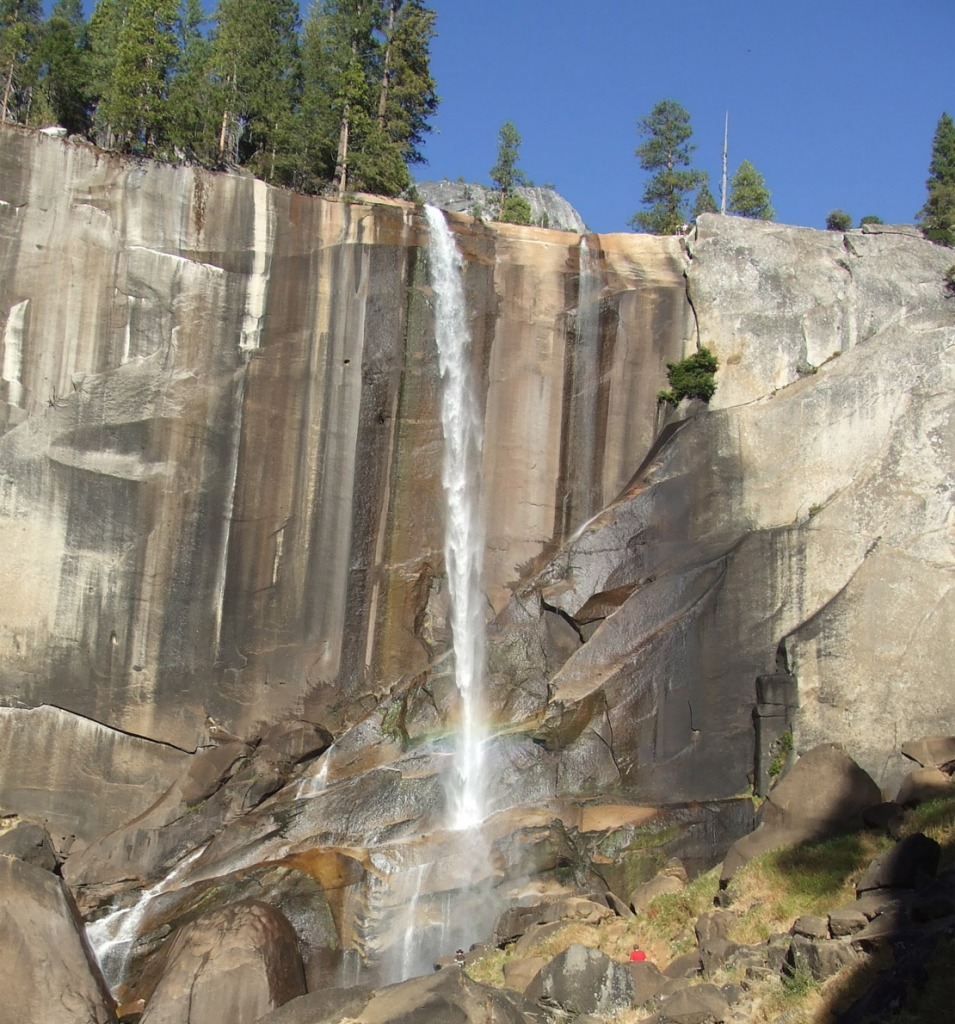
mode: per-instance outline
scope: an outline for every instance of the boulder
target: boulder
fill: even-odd
[[[521,999],[514,999],[509,993],[473,981],[462,970],[451,970],[416,978],[376,991],[362,1010],[351,1017],[352,1024],[455,1024],[485,1024],[489,1019],[498,1024],[526,1024]],[[300,1020],[294,1024],[312,1024],[311,1020]],[[260,1024],[273,1024],[267,1019]]]
[[[702,962],[699,948],[695,948],[679,956],[673,960],[664,968],[663,973],[667,978],[674,979],[692,978],[698,976],[702,969]]]
[[[687,879],[685,872],[680,873],[666,870],[662,873],[642,884],[632,891],[629,898],[630,905],[635,913],[639,913],[647,908],[658,896],[681,891],[686,887]]]
[[[761,809],[760,822],[769,827],[803,830],[808,838],[848,830],[861,824],[864,811],[882,802],[881,791],[873,779],[837,743],[826,743],[813,748],[801,756],[793,767],[774,788]]]
[[[719,1024],[727,1019],[729,1012],[729,1005],[725,996],[717,986],[709,983],[705,983],[681,988],[665,998],[662,1002],[657,1020],[661,1024]]]
[[[597,924],[616,915],[605,903],[598,903],[590,899],[574,896],[568,896],[559,899],[547,905],[544,909],[541,923],[546,924],[555,922],[571,920],[589,924]]]
[[[724,857],[720,886],[725,887],[741,866],[757,855],[779,847],[851,830],[862,825],[864,811],[882,803],[882,793],[874,781],[838,744],[828,743],[816,747],[804,754],[774,788],[760,810],[760,824],[755,832],[736,841]]]
[[[810,938],[821,939],[829,939],[829,932],[828,919],[813,915],[801,915],[794,922],[790,930],[792,934]]]
[[[296,934],[284,916],[272,906],[253,900],[244,900],[219,909],[180,929],[169,941],[158,984],[149,998],[141,1024],[218,1024],[224,1020],[234,1024],[252,1024],[263,1015],[305,992],[305,977]]]
[[[549,937],[557,933],[564,927],[563,922],[558,921],[545,924],[537,924],[530,927],[517,941],[514,945],[513,952],[518,956],[527,954]]]
[[[845,967],[859,963],[861,959],[859,952],[849,943],[838,939],[825,939],[811,938],[798,934],[793,936],[790,952],[790,964],[795,969],[803,967],[809,970],[816,981],[823,981],[839,972]]]
[[[904,821],[904,808],[895,801],[887,801],[864,811],[863,818],[865,825],[869,828],[876,829],[884,832],[891,837],[897,839]]]
[[[738,948],[737,944],[725,938],[710,938],[700,944],[699,951],[703,975],[709,977],[718,971],[736,952]]]
[[[548,962],[546,958],[538,956],[530,957],[517,957],[506,962],[503,969],[505,986],[523,994],[541,970]]]
[[[345,988],[329,987],[293,998],[281,1007],[266,1014],[256,1024],[321,1024],[328,1021],[338,1021],[351,1018],[360,1013],[373,994],[373,989],[365,985]]]
[[[950,775],[955,769],[955,736],[939,735],[941,736],[930,736],[903,743],[901,747],[901,754],[915,761],[922,767],[936,767],[944,770]]]
[[[955,787],[952,776],[938,767],[931,766],[916,769],[910,772],[902,779],[895,802],[905,807],[930,800],[955,794]]]
[[[82,923],[70,893],[59,877],[44,868],[12,856],[0,856],[0,949],[2,953],[3,995],[0,1001],[0,1023],[12,1024],[115,1024],[114,1004],[85,940]]]
[[[941,852],[940,844],[923,834],[919,833],[904,838],[872,862],[856,885],[857,892],[861,893],[875,889],[912,889],[934,878],[938,870]]]
[[[20,820],[11,827],[0,832],[0,855],[11,856],[48,871],[53,871],[57,865],[57,858],[48,832],[46,828],[34,822]]]
[[[633,983],[633,1006],[640,1006],[652,999],[666,987],[668,979],[655,964],[649,961],[636,962],[630,961],[628,965]]]
[[[844,937],[859,931],[867,925],[868,917],[858,909],[850,904],[831,911],[828,916],[829,930],[833,937]]]
[[[554,958],[543,968],[525,993],[528,998],[551,1008],[557,1007],[566,1012],[575,1015],[590,1013],[609,1015],[631,1006],[634,994],[633,979],[628,965],[614,961],[598,950],[575,944]]]
[[[735,914],[722,910],[716,910],[699,916],[694,925],[694,930],[698,944],[716,939],[726,939],[733,922],[738,919]]]
[[[541,923],[547,904],[540,902],[528,905],[518,905],[509,907],[500,913],[495,923],[492,935],[492,944],[502,946],[513,942],[521,936],[533,925]]]

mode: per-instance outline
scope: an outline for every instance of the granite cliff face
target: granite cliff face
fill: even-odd
[[[4,549],[0,643],[4,675],[5,803],[55,820],[61,829],[89,838],[148,805],[208,734],[208,717],[242,736],[269,722],[300,714],[338,730],[374,711],[383,693],[420,674],[446,646],[440,489],[440,429],[424,217],[407,203],[334,203],[277,191],[247,177],[137,163],[76,143],[4,128],[0,153],[0,304],[3,345],[2,532]],[[554,232],[487,227],[462,219],[454,227],[464,256],[473,345],[484,389],[489,615],[504,607],[522,566],[555,546],[618,493],[653,442],[664,363],[681,355],[692,328],[679,241],[627,236],[581,239]],[[84,779],[104,778],[115,799],[81,807],[47,791],[48,751],[68,748]]]
[[[763,790],[787,732],[798,750],[837,740],[893,796],[905,740],[955,731],[949,647],[955,628],[952,495],[954,302],[942,286],[952,255],[900,227],[837,235],[707,215],[689,238],[578,235],[449,218],[460,250],[484,417],[489,741],[486,846],[463,873],[461,842],[444,830],[449,731],[457,714],[449,663],[437,367],[425,216],[409,203],[363,200],[346,204],[282,193],[246,177],[140,163],[5,126],[0,133],[0,704],[0,807],[48,822],[61,856],[78,840],[62,869],[86,913],[179,872],[142,930],[153,944],[203,911],[252,898],[281,909],[299,936],[308,990],[326,983],[329,953],[376,958],[421,923],[399,916],[406,904],[463,894],[462,921],[519,898],[531,882],[557,890],[564,875],[621,893],[676,851],[692,866],[712,863],[754,822],[749,787]],[[667,364],[703,344],[720,357],[719,387],[710,406],[657,407]]]

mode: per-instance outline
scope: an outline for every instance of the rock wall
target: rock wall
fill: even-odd
[[[588,731],[609,737],[626,789],[655,801],[724,797],[754,778],[756,678],[787,673],[797,695],[793,734],[797,751],[838,740],[892,797],[905,770],[900,747],[906,739],[955,729],[949,646],[955,632],[953,520],[953,425],[955,305],[942,284],[952,251],[924,242],[910,229],[880,227],[869,233],[836,234],[706,216],[689,242],[688,292],[696,314],[700,340],[722,360],[718,390],[709,407],[681,407],[659,449],[626,491],[523,590],[524,607],[533,594],[575,621],[585,640],[553,675],[545,731],[555,745],[574,745]]]
[[[116,744],[144,776],[143,739],[161,745],[161,767],[133,800],[80,824],[59,819],[54,797],[34,789],[26,809],[20,766],[7,756],[0,765],[4,802],[90,836],[119,814],[140,812],[167,786],[177,767],[166,750],[191,751],[208,740],[210,720],[240,735],[289,715],[304,715],[337,730],[367,714],[396,682],[421,672],[445,644],[437,376],[424,217],[413,205],[395,202],[338,203],[274,190],[246,176],[148,164],[4,125],[0,134],[0,421],[6,429],[0,442],[0,661],[8,727],[27,730],[29,709],[48,706],[109,728],[115,742],[100,745],[103,777],[115,776]],[[618,493],[652,444],[665,362],[681,356],[693,332],[679,240],[626,236],[591,236],[483,225],[461,218],[452,221],[465,262],[474,358],[484,384],[489,616],[504,606],[523,567],[556,546]],[[69,757],[67,735],[58,731],[59,714],[42,740],[50,762]]]
[[[244,176],[142,163],[5,126],[0,134],[0,493],[0,657],[5,744],[0,773],[4,807],[47,818],[58,833],[91,839],[149,806],[182,770],[183,758],[222,732],[251,737],[269,723],[299,715],[340,732],[368,719],[392,693],[394,717],[350,733],[356,765],[389,763],[397,734],[406,748],[433,736],[454,705],[435,665],[447,648],[438,377],[424,215],[399,201],[334,202],[275,190]],[[781,672],[793,687],[796,748],[836,739],[888,790],[899,780],[903,740],[955,730],[947,641],[952,635],[952,302],[942,284],[952,253],[891,225],[841,235],[707,215],[689,239],[578,235],[450,218],[462,254],[475,365],[483,387],[491,708],[513,758],[500,771],[540,772],[543,795],[618,793],[653,804],[728,799],[746,790],[767,753],[755,750],[756,677]],[[704,344],[722,361],[715,400],[662,413],[656,402],[667,363]],[[80,813],[61,790],[78,749],[87,779],[103,778],[103,800]]]

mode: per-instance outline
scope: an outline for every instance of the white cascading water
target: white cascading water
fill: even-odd
[[[133,947],[138,938],[149,904],[158,896],[173,889],[186,870],[204,851],[206,843],[184,857],[158,884],[144,890],[133,906],[117,910],[97,920],[86,925],[87,936],[108,987],[114,994],[127,975]]]
[[[602,505],[597,462],[597,422],[598,392],[600,387],[599,318],[600,283],[597,256],[589,247],[586,236],[580,236],[579,251],[578,298],[576,316],[576,328],[572,352],[573,386],[570,396],[570,418],[568,434],[572,444],[572,452],[567,463],[569,478],[563,509],[562,533],[567,537],[585,520],[593,516]]]
[[[443,482],[446,500],[445,557],[450,599],[455,680],[461,702],[461,723],[455,753],[455,778],[453,786],[452,828],[463,829],[479,823],[483,817],[482,754],[484,731],[479,697],[485,661],[483,559],[485,541],[481,503],[483,420],[473,381],[470,334],[468,330],[462,276],[462,261],[442,211],[428,205],[425,210],[429,227],[429,246],[436,338],[442,382],[442,420],[444,440]]]

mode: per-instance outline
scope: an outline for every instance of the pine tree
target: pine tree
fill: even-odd
[[[955,124],[950,116],[943,112],[938,122],[933,140],[929,177],[926,183],[928,194],[927,201],[918,214],[919,222],[925,237],[935,242],[948,246],[955,246]]]
[[[168,137],[170,145],[181,154],[188,154],[208,166],[217,160],[218,135],[216,129],[217,109],[213,101],[209,69],[211,54],[211,42],[202,31],[207,21],[200,0],[184,0],[177,24],[179,43],[179,57],[168,95]]]
[[[90,127],[89,95],[90,91],[88,34],[80,0],[57,0],[44,24],[37,49],[39,75],[38,96],[30,117],[33,123],[54,123],[62,126],[72,133],[85,133]]]
[[[306,174],[313,188],[322,180],[330,180],[339,194],[356,189],[396,196],[412,184],[407,165],[424,161],[420,148],[438,101],[430,69],[430,42],[434,32],[435,15],[419,0],[322,0],[314,6],[306,27],[304,49],[304,85],[300,136],[307,145]]]
[[[718,208],[715,199],[710,190],[708,177],[704,172],[702,181],[696,195],[691,215],[694,219],[705,213],[718,213]]]
[[[371,0],[320,0],[313,7],[306,27],[304,49],[304,84],[302,110],[306,147],[306,172],[313,183],[331,181],[340,196],[355,186],[352,164],[362,139],[372,130],[376,97],[371,69],[376,61],[377,47],[374,34],[380,20],[381,8]]]
[[[219,0],[216,15],[217,28],[212,43],[210,62],[218,102],[219,158],[247,165],[268,180],[276,180],[280,150],[285,151],[292,134],[291,121],[299,89],[298,7],[294,0]]]
[[[37,66],[36,53],[40,30],[41,14],[39,0],[0,0],[0,121],[25,121],[28,114],[32,88],[36,81]]]
[[[692,135],[689,113],[678,103],[670,98],[657,103],[648,115],[637,122],[638,133],[647,139],[636,148],[635,153],[643,170],[655,172],[645,186],[642,201],[648,209],[634,214],[629,223],[636,229],[655,234],[671,234],[677,232],[687,219],[687,197],[705,180],[702,172],[687,169],[695,146],[689,141]]]
[[[105,116],[103,100],[112,79],[117,57],[117,45],[125,14],[126,0],[98,0],[89,20],[87,28],[90,45],[88,64],[91,87],[91,103],[93,111],[93,124],[96,141],[106,148],[112,148],[113,136]]]
[[[377,78],[378,92],[376,127],[385,146],[393,148],[404,165],[424,163],[420,147],[431,128],[428,120],[435,114],[439,102],[435,83],[430,71],[430,44],[434,33],[435,13],[424,6],[421,0],[385,0],[386,17],[383,22],[381,47]]]
[[[746,218],[766,220],[773,220],[775,212],[770,202],[770,194],[763,177],[748,160],[744,160],[731,180],[728,207],[729,212]]]
[[[521,136],[511,121],[506,121],[499,129],[497,159],[490,171],[490,177],[493,184],[500,193],[500,206],[503,214],[510,195],[516,188],[527,184],[527,178],[524,172],[518,167],[520,146],[522,141]]]
[[[126,0],[115,38],[114,58],[110,75],[105,81],[99,108],[100,116],[121,148],[138,152],[155,153],[164,140],[167,110],[165,106],[169,76],[178,56],[176,29],[179,0]]]

